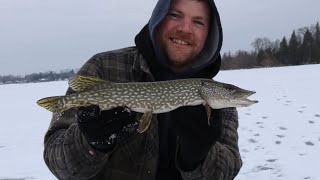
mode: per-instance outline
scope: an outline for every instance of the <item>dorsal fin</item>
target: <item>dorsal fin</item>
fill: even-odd
[[[95,77],[91,76],[87,76],[77,75],[76,76],[69,80],[69,87],[75,91],[78,92],[82,92],[82,91],[90,89],[100,84],[102,84],[111,83],[111,82]]]

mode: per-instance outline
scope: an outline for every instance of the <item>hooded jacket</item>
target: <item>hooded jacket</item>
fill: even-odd
[[[213,1],[208,1],[208,5],[210,6],[210,23],[208,36],[204,48],[194,60],[190,69],[179,74],[174,73],[170,68],[167,57],[164,56],[159,47],[155,39],[157,29],[170,10],[170,6],[171,0],[159,0],[154,9],[151,17],[148,23],[136,37],[135,41],[138,48],[147,60],[152,73],[157,80],[165,80],[187,78],[213,78],[219,71],[221,63],[220,51],[222,43],[222,31],[219,14]],[[176,145],[177,146],[174,127],[174,119],[171,118],[171,113],[158,115],[159,129],[159,142],[160,146],[158,168],[161,172],[158,178],[167,179],[171,176],[172,177],[177,174],[176,164],[174,162]]]
[[[50,125],[44,139],[44,159],[46,164],[50,170],[58,179],[65,180],[121,180],[125,179],[136,180],[155,180],[157,175],[159,164],[159,155],[162,155],[160,146],[166,143],[159,141],[159,137],[166,133],[160,132],[158,121],[169,119],[164,115],[154,115],[148,130],[142,134],[135,133],[129,138],[120,143],[110,152],[106,153],[96,152],[92,154],[92,149],[86,141],[77,125],[75,117],[75,110],[71,109],[60,116],[54,113],[53,114]],[[83,75],[96,76],[114,82],[126,82],[151,81],[192,77],[213,78],[218,72],[220,67],[221,59],[219,53],[222,41],[222,35],[219,17],[213,1],[210,1],[212,17],[211,22],[211,29],[206,48],[201,52],[200,61],[194,64],[190,70],[182,74],[175,74],[169,69],[165,59],[157,58],[153,38],[155,30],[168,11],[170,3],[170,0],[159,0],[152,14],[150,21],[135,38],[136,47],[132,47],[100,53],[95,55],[84,64],[77,74]],[[241,158],[239,152],[237,127],[238,129],[238,120],[236,108],[227,108],[221,110],[221,116],[223,119],[221,139],[212,147],[203,163],[194,170],[190,172],[185,172],[176,167],[181,179],[188,180],[193,180],[197,179],[201,180],[212,179],[218,180],[229,179],[233,179],[239,171],[242,164]],[[73,93],[68,89],[67,94]],[[139,114],[137,120],[143,115]]]

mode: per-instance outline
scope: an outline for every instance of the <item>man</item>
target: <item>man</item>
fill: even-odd
[[[211,126],[208,126],[206,112],[203,106],[182,107],[168,113],[154,115],[149,129],[141,135],[136,131],[141,114],[132,111],[124,106],[102,112],[97,105],[92,106],[69,110],[61,116],[54,114],[49,128],[45,137],[44,159],[48,167],[58,179],[69,180],[127,180],[162,180],[169,179],[200,180],[213,179],[217,180],[228,179],[233,179],[239,171],[242,164],[239,152],[237,131],[238,125],[237,112],[235,108],[212,110]],[[219,52],[222,44],[222,33],[219,16],[213,0],[159,0],[148,23],[135,38],[136,46],[102,53],[93,56],[80,70],[78,74],[98,77],[114,82],[155,81],[188,78],[213,78],[219,71],[221,60]],[[69,89],[66,94],[74,93]]]

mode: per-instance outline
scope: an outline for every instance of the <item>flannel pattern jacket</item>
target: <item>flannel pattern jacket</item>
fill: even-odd
[[[75,110],[71,109],[60,115],[53,113],[52,119],[44,140],[44,159],[47,166],[56,177],[61,180],[155,180],[156,176],[158,159],[159,143],[157,117],[155,114],[148,130],[142,134],[134,133],[131,137],[117,145],[112,152],[107,153],[95,152],[93,155],[91,148],[84,138],[77,125],[75,117]],[[238,116],[236,108],[221,109],[223,121],[221,138],[213,146],[209,152],[204,162],[191,172],[184,172],[179,169],[184,180],[226,180],[233,179],[238,173],[242,165],[242,161],[239,152],[237,127],[238,129]],[[79,71],[78,74],[98,77],[113,82],[124,82],[155,81],[149,69],[146,61],[136,47],[129,47],[127,48],[105,52],[97,54],[87,61]],[[69,88],[66,94],[73,93]]]

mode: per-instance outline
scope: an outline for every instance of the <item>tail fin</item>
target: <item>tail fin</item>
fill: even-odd
[[[38,105],[52,112],[54,112],[58,111],[58,101],[64,96],[52,96],[54,97],[49,97],[38,100],[37,103]]]

